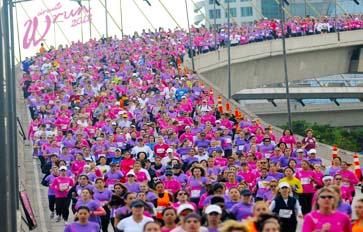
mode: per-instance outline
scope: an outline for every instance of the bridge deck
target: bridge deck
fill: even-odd
[[[290,88],[290,99],[329,99],[350,98],[354,98],[363,99],[363,87],[302,87],[298,88]],[[286,88],[257,88],[255,89],[245,89],[234,94],[232,98],[236,100],[248,100],[271,99],[286,99]]]

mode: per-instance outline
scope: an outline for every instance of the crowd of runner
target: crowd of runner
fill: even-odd
[[[305,138],[299,142],[290,129],[285,130],[282,136],[275,135],[271,127],[263,127],[259,119],[251,119],[241,113],[217,109],[214,92],[205,87],[196,74],[182,68],[181,63],[186,52],[187,34],[182,30],[168,31],[161,29],[154,32],[145,32],[121,39],[91,40],[85,44],[75,43],[56,50],[46,50],[42,48],[40,54],[23,62],[24,75],[21,82],[31,115],[28,136],[33,145],[33,156],[39,159],[44,177],[41,183],[49,188],[48,193],[50,218],[56,222],[65,221],[65,231],[108,231],[111,225],[114,231],[134,232],[149,231],[177,232],[220,231],[296,231],[298,218],[304,218],[302,232],[321,231],[352,231],[351,218],[352,212],[351,204],[355,193],[355,187],[360,181],[350,169],[348,164],[338,156],[333,158],[330,166],[325,166],[319,156],[316,140],[311,129],[307,129]],[[280,35],[275,21],[262,20],[254,24],[252,32],[248,32],[248,42],[258,41],[253,33],[268,32],[263,39]],[[202,52],[206,43],[209,51],[213,46],[213,32],[204,28],[194,29],[195,52]],[[289,23],[291,36],[295,33],[309,34],[311,20],[297,18]],[[339,19],[340,30],[362,29],[362,16]],[[363,200],[359,200],[356,207],[357,221],[354,225],[353,231],[363,231]],[[248,28],[233,27],[232,37],[239,34],[240,45]],[[224,44],[225,32],[223,27],[218,35],[219,44]],[[70,218],[70,209],[75,216]]]

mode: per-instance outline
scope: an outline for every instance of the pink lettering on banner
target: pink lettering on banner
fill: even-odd
[[[44,34],[41,34],[39,39],[36,39],[36,34],[38,30],[38,17],[36,16],[32,19],[34,20],[29,20],[23,25],[27,28],[26,29],[23,39],[23,48],[26,49],[30,47],[31,45],[36,46],[45,38],[51,26],[51,19],[47,14],[46,19],[46,27],[43,33]]]
[[[67,11],[59,1],[56,5],[48,9],[41,10],[31,19],[27,20],[24,24],[25,32],[23,38],[23,49],[27,49],[33,46],[34,47],[40,45],[41,41],[45,40],[50,30],[51,26],[59,21],[63,21],[64,23],[68,23],[69,27],[75,27],[85,23],[91,22],[92,18],[91,9],[84,6],[80,6],[76,8]],[[40,22],[44,22],[45,24],[43,31],[39,31]],[[64,27],[64,25],[61,26]]]

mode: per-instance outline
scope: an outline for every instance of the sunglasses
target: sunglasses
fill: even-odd
[[[342,180],[342,178],[335,178],[335,180]]]
[[[335,198],[331,195],[323,195],[318,198],[325,199],[331,199]]]
[[[270,185],[271,189],[273,187],[277,187],[277,185]]]
[[[182,193],[178,193],[178,195],[182,196],[183,195],[188,195],[184,192],[180,192]]]

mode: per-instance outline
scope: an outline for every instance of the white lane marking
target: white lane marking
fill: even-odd
[[[35,176],[35,180],[36,190],[37,200],[39,211],[40,224],[40,228],[41,232],[47,232],[46,224],[45,219],[44,210],[42,202],[40,188],[41,186],[39,180],[40,177],[39,174],[36,160],[34,158],[33,160],[33,165]]]

